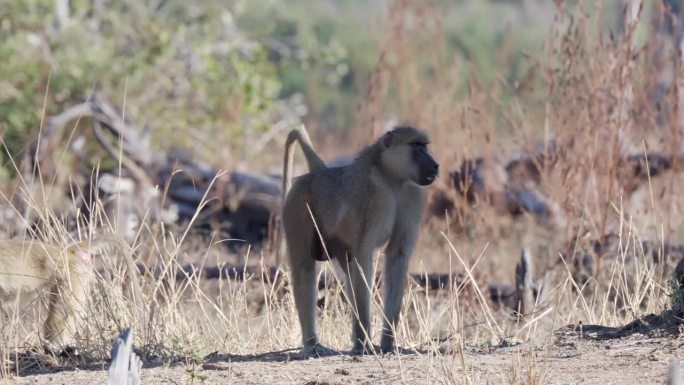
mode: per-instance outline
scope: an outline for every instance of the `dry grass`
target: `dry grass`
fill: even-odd
[[[657,244],[681,242],[681,176],[672,171],[651,179],[631,194],[618,171],[620,156],[648,151],[677,154],[681,146],[680,77],[676,76],[656,107],[652,94],[667,69],[654,71],[656,64],[670,63],[679,71],[677,58],[655,54],[666,41],[654,38],[639,44],[630,32],[611,38],[600,30],[600,12],[586,1],[573,9],[561,8],[542,57],[530,57],[527,77],[513,81],[502,78],[484,85],[473,68],[465,85],[460,70],[469,65],[463,58],[446,56],[439,28],[440,14],[437,7],[419,2],[397,1],[390,10],[377,69],[373,75],[359,115],[358,142],[366,142],[383,128],[383,117],[394,116],[427,128],[435,143],[433,147],[445,170],[455,170],[465,157],[493,155],[503,158],[522,153],[538,142],[558,149],[556,163],[543,169],[537,188],[555,204],[563,219],[557,228],[545,229],[528,216],[514,222],[482,204],[473,208],[460,204],[450,222],[433,218],[425,225],[411,270],[460,272],[465,280],[437,293],[411,286],[404,300],[404,317],[397,327],[398,344],[427,358],[426,376],[440,383],[482,383],[484,378],[470,366],[468,350],[527,342],[526,346],[500,379],[509,384],[543,384],[549,381],[543,358],[554,341],[553,331],[568,324],[624,325],[639,317],[668,309],[671,295],[666,264],[656,264],[641,246],[645,238]],[[144,223],[131,245],[137,260],[162,268],[163,275],[140,277],[142,298],[135,298],[120,254],[109,252],[103,256],[77,344],[87,364],[106,361],[112,339],[127,325],[135,330],[136,344],[145,362],[185,361],[191,377],[196,364],[214,351],[244,356],[297,348],[300,339],[294,304],[285,279],[270,284],[254,278],[242,282],[226,280],[202,282],[196,279],[174,282],[175,269],[187,262],[240,262],[252,265],[269,265],[273,256],[250,250],[229,257],[221,245],[187,235],[186,229],[168,229],[161,223]],[[44,307],[38,307],[37,315],[19,308],[2,321],[2,355],[1,377],[61,364],[40,354],[17,356],[40,347],[37,336]],[[54,179],[20,184],[19,195],[37,215],[40,231],[29,236],[64,245],[95,233],[112,230],[104,214],[97,212],[98,223],[76,225],[46,208],[43,197],[59,186]],[[533,313],[518,319],[507,310],[495,309],[487,296],[487,285],[493,281],[513,281],[515,263],[523,246],[532,247],[537,281],[545,283]],[[351,315],[338,288],[330,288],[319,321],[321,341],[339,350],[349,349],[348,321]],[[582,254],[586,238],[600,239],[608,234],[618,234],[617,245],[600,260],[600,267],[586,284],[573,279],[574,259]],[[380,296],[374,302],[373,332],[377,335],[382,323]],[[466,89],[467,98],[455,102],[456,94]],[[504,41],[501,60],[507,60]],[[645,10],[637,22],[644,23]]]

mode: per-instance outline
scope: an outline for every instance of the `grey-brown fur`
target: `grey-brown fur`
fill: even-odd
[[[282,202],[285,202],[286,194],[290,187],[291,183],[294,153],[293,152],[293,147],[296,141],[299,144],[305,156],[309,172],[312,172],[324,169],[327,167],[325,163],[319,156],[314,149],[307,131],[303,124],[296,128],[291,130],[288,134],[285,144],[284,160],[282,184]],[[282,242],[282,229],[279,230],[276,245],[276,265],[281,266],[281,256],[284,252]]]

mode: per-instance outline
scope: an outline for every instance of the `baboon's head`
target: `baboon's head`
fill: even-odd
[[[429,140],[423,132],[411,127],[398,127],[388,132],[380,139],[380,145],[383,149],[381,157],[381,162],[386,171],[395,177],[407,181],[411,181],[419,185],[424,186],[430,185],[436,178],[438,174],[439,165],[432,157],[429,153],[427,147]]]

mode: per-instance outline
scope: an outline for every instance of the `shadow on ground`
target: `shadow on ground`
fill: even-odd
[[[569,325],[556,331],[556,335],[560,338],[576,338],[594,340],[598,341],[625,338],[637,334],[646,335],[650,337],[673,337],[681,335],[684,331],[684,320],[681,313],[669,310],[659,314],[650,314],[635,320],[621,327],[610,327],[598,325],[585,325],[581,324],[575,325]]]
[[[168,366],[186,365],[190,364],[199,365],[206,370],[225,370],[220,364],[230,362],[287,362],[335,356],[345,356],[353,360],[362,356],[348,351],[339,351],[318,356],[307,356],[300,354],[300,348],[289,349],[258,354],[246,354],[214,353],[207,356],[200,362],[191,357],[153,357],[145,356],[141,351],[136,352],[143,358],[143,368],[147,369]],[[35,376],[48,375],[60,372],[78,371],[97,371],[106,370],[109,365],[108,361],[84,357],[77,359],[58,359],[53,356],[28,350],[18,353],[11,357],[14,364],[11,371],[20,376]],[[405,356],[427,354],[428,350],[420,349],[410,349],[400,348],[397,354]]]
[[[337,356],[359,357],[362,355],[353,353],[350,351],[338,351],[316,356],[309,356],[300,354],[300,348],[295,349],[290,349],[259,354],[249,354],[245,355],[235,354],[212,354],[206,357],[203,362],[205,365],[223,362],[284,362],[300,360],[313,359],[326,357]],[[417,355],[429,353],[423,349],[411,349],[399,348],[397,353],[392,353],[387,355],[397,354],[402,355]],[[381,356],[384,354],[378,353],[377,355]],[[379,348],[375,349],[379,352]]]

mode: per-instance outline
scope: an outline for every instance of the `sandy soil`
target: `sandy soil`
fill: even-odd
[[[182,364],[146,367],[142,371],[142,384],[271,384],[329,385],[342,384],[459,384],[463,383],[484,384],[512,383],[537,384],[648,384],[665,383],[668,364],[672,358],[681,360],[684,343],[681,325],[666,328],[642,329],[616,329],[590,326],[562,328],[555,333],[550,344],[536,347],[528,344],[487,349],[483,348],[466,347],[463,354],[438,354],[418,353],[384,356],[337,356],[313,359],[297,360],[286,353],[263,354],[258,356],[214,355],[198,365]],[[10,380],[17,384],[85,384],[106,383],[106,372],[101,365],[96,367],[43,372],[32,372]]]

